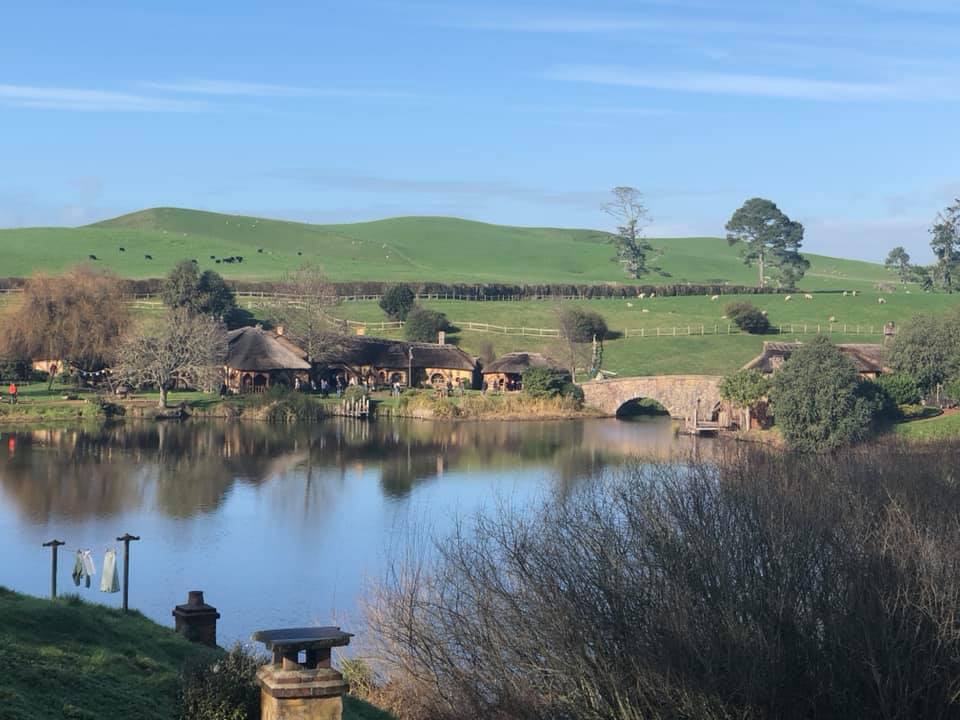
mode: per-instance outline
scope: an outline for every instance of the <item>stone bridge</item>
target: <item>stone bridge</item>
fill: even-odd
[[[629,377],[589,381],[581,385],[586,404],[612,416],[628,401],[640,399],[652,399],[661,404],[673,418],[684,420],[688,425],[692,425],[695,418],[700,422],[722,422],[726,413],[719,412],[722,405],[719,389],[721,377],[697,375],[661,375],[644,377]]]

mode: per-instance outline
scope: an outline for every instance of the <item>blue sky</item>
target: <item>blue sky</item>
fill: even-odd
[[[0,68],[0,226],[80,224],[149,206],[172,205],[322,222],[417,214],[453,215],[509,224],[609,227],[600,207],[614,185],[632,185],[644,192],[653,220],[648,235],[721,234],[729,215],[748,197],[767,196],[806,225],[808,251],[879,260],[896,243],[928,262],[927,229],[937,212],[960,193],[960,145],[955,142],[960,86],[956,37],[960,24],[960,3],[943,0],[811,0],[807,2],[614,1],[576,2],[271,2],[36,2],[4,4]]]

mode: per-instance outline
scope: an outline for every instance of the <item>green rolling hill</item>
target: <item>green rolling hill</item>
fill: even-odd
[[[514,283],[587,283],[628,282],[613,257],[609,234],[598,230],[512,227],[441,217],[403,217],[363,223],[319,225],[173,208],[152,208],[79,228],[29,228],[0,230],[0,276],[26,276],[39,271],[56,272],[85,261],[132,278],[160,277],[179,259],[196,259],[202,269],[214,268],[230,279],[275,280],[306,262],[321,264],[333,281],[361,280]],[[736,250],[719,238],[671,238],[653,240],[664,275],[650,275],[643,283],[721,283],[754,285],[755,272],[741,263]],[[813,290],[868,287],[892,278],[880,264],[810,255],[812,266],[801,286]],[[224,264],[223,258],[241,256],[242,263]]]

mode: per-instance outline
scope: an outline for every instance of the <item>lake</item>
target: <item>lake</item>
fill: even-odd
[[[389,557],[428,533],[444,534],[456,520],[501,502],[523,507],[549,492],[563,493],[638,455],[670,456],[711,442],[674,436],[670,423],[662,419],[535,422],[491,422],[365,421],[343,420],[292,426],[234,422],[124,423],[97,428],[39,429],[0,433],[0,540],[7,556],[0,569],[0,585],[39,596],[49,593],[50,551],[40,545],[53,537],[63,541],[58,578],[60,593],[76,592],[88,600],[119,606],[121,595],[99,593],[99,575],[91,588],[75,588],[70,576],[76,549],[91,549],[99,571],[106,548],[123,548],[114,539],[128,532],[143,538],[131,546],[130,605],[158,622],[172,626],[171,610],[193,589],[204,590],[208,602],[220,610],[219,643],[248,638],[257,629],[333,622],[354,631],[362,627],[358,603],[366,583],[381,576]]]

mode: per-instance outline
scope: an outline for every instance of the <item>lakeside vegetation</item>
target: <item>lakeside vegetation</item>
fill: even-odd
[[[80,228],[24,228],[0,230],[0,241],[4,248],[4,275],[27,276],[39,271],[59,272],[96,256],[95,264],[129,278],[161,277],[174,263],[195,257],[201,269],[215,269],[229,279],[276,280],[307,262],[322,265],[330,277],[345,281],[353,280],[538,283],[631,283],[614,258],[613,235],[601,230],[511,227],[445,217],[400,217],[371,222],[336,225],[317,225],[176,208],[152,208]],[[698,283],[754,285],[755,272],[744,265],[737,249],[721,238],[653,238],[649,241],[661,272],[643,279],[644,284]],[[890,282],[891,274],[880,264],[808,254],[811,265],[800,286],[809,289],[869,289],[877,282]],[[243,262],[224,263],[222,259],[240,256]]]
[[[53,601],[21,595],[0,586],[0,702],[0,717],[4,720],[117,720],[124,717],[142,720],[171,720],[180,717],[179,689],[182,673],[189,667],[209,663],[223,657],[223,651],[188,642],[179,635],[134,611],[127,613],[67,596]],[[345,697],[343,720],[390,720],[390,716],[357,699]]]

